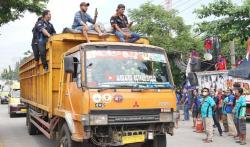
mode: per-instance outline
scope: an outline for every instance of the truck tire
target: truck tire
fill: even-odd
[[[156,135],[153,142],[153,147],[166,147],[167,145],[167,141],[166,134],[161,134],[163,135]]]
[[[12,113],[9,113],[9,117],[12,118],[16,115]]]
[[[59,137],[57,145],[57,147],[80,147],[83,145],[80,143],[76,142],[71,139],[71,133],[66,123],[64,123],[60,131]]]
[[[145,140],[145,142],[140,146],[143,147],[153,147],[153,140]]]
[[[26,117],[26,123],[28,130],[29,135],[37,135],[38,134],[38,130],[34,124],[32,124],[30,120],[31,120],[31,118],[28,110]]]

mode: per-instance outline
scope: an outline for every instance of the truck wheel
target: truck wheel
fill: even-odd
[[[153,147],[153,140],[145,140],[145,142],[140,146],[143,147]]]
[[[167,145],[167,141],[166,134],[161,134],[163,135],[156,135],[153,142],[153,147],[166,147]]]
[[[12,118],[13,118],[15,114],[11,113],[9,113],[9,117]]]
[[[57,147],[80,147],[83,145],[80,143],[76,142],[71,139],[71,133],[66,123],[64,123],[60,131],[58,143]]]
[[[28,130],[29,135],[37,135],[38,134],[38,130],[34,124],[32,124],[30,120],[31,120],[31,118],[28,110],[26,117],[26,122]]]

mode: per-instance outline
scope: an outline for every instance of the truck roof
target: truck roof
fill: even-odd
[[[50,37],[48,42],[76,42],[79,44],[75,46],[76,47],[70,49],[66,52],[64,53],[71,53],[77,50],[78,49],[79,51],[79,46],[94,45],[113,45],[130,46],[147,47],[156,48],[161,50],[165,50],[162,48],[150,45],[148,40],[144,38],[139,39],[136,43],[121,43],[117,37],[113,34],[109,34],[105,39],[105,41],[103,41],[103,38],[100,38],[97,33],[88,33],[89,38],[91,42],[92,43],[83,43],[86,42],[86,38],[80,33],[62,33],[60,34],[56,34],[51,37]],[[27,57],[21,62],[21,66],[30,61],[34,58],[33,53],[31,56]]]
[[[52,36],[49,40],[50,41],[73,41],[86,42],[86,39],[83,35],[79,33],[63,33],[59,34],[56,34]],[[93,42],[102,42],[104,38],[106,41],[104,42],[120,42],[118,38],[113,34],[109,34],[105,37],[103,38],[99,37],[97,33],[93,33],[89,32],[88,35],[90,41]],[[141,39],[136,42],[136,43],[143,44],[149,44],[149,41],[146,39],[142,37]]]
[[[70,54],[70,53],[78,51],[81,48],[79,47],[92,46],[114,46],[112,45],[117,46],[124,46],[137,47],[154,48],[156,50],[160,50],[164,51],[166,50],[160,47],[155,46],[146,44],[139,44],[131,43],[115,42],[92,42],[90,43],[83,43],[67,51],[66,54]]]

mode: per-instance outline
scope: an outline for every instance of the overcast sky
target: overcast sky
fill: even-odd
[[[36,21],[37,15],[26,12],[23,18],[7,24],[3,25],[0,29],[0,71],[9,65],[14,65],[16,61],[20,60],[21,56],[23,56],[25,51],[31,50],[31,40],[32,36],[31,29]],[[52,14],[52,19],[51,21],[56,29],[57,33],[61,33],[64,27],[71,27],[73,20],[75,12],[79,10],[79,4],[84,0],[50,0],[48,7]],[[113,15],[118,4],[121,3],[125,4],[127,9],[138,8],[142,4],[149,0],[85,0],[90,3],[90,6],[88,12],[92,17],[94,14],[94,9],[97,8],[99,12],[98,20],[106,25],[109,25],[109,19],[111,15]],[[186,24],[193,24],[198,21],[197,17],[192,13],[194,9],[199,7],[203,4],[207,5],[206,4],[213,0],[173,0],[172,4],[172,8],[176,9],[180,12],[179,15],[183,17]],[[164,0],[150,0],[153,4],[164,4]],[[235,2],[240,2],[243,0],[235,0]]]

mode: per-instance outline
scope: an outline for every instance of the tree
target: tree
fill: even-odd
[[[231,0],[215,0],[214,2],[210,3],[206,6],[204,5],[200,8],[194,11],[200,19],[210,19],[210,21],[202,21],[204,22],[198,24],[198,28],[195,30],[201,33],[206,32],[207,34],[214,35],[220,35],[223,41],[230,41],[234,39],[239,39],[243,42],[247,40],[247,39],[250,35],[250,27],[248,27],[250,23],[250,0],[244,0],[243,4],[242,5],[238,5],[234,4]],[[216,18],[212,21],[211,18]]]
[[[229,41],[230,41],[234,40],[236,49],[236,57],[241,55],[245,57],[246,47],[246,41],[250,35],[250,26],[249,28],[250,20],[250,0],[246,0],[241,4],[243,5],[238,5],[234,4],[231,0],[214,0],[213,2],[208,4],[207,6],[203,5],[201,8],[197,9],[194,11],[200,19],[207,19],[202,22],[198,24],[197,23],[197,28],[195,30],[196,32],[203,33],[206,35],[211,36],[218,36],[221,38],[222,42],[222,48],[221,52],[224,56],[228,57],[227,58],[229,62],[230,60]]]
[[[169,51],[181,51],[186,52],[191,48],[197,48],[198,44],[197,43],[193,38],[191,33],[190,32],[191,26],[185,25],[182,18],[178,16],[177,15],[177,11],[174,10],[170,11],[165,11],[164,7],[160,5],[154,5],[149,2],[147,2],[139,7],[138,9],[129,10],[129,17],[130,17],[132,21],[136,22],[136,24],[133,28],[135,31],[145,35],[150,41],[151,44],[159,46],[164,48],[168,50]]]
[[[0,26],[11,21],[13,21],[22,17],[24,12],[27,11],[38,14],[41,14],[42,10],[45,8],[48,1],[49,0],[1,0],[0,3]]]
[[[135,9],[129,10],[129,16],[132,21],[136,22],[132,29],[135,31],[145,35],[149,40],[150,44],[161,47],[166,49],[169,54],[168,55],[170,62],[175,83],[180,85],[185,77],[183,72],[179,69],[177,67],[173,60],[177,56],[174,56],[175,52],[179,52],[185,53],[189,52],[189,49],[194,48],[199,49],[197,50],[202,50],[202,43],[199,38],[195,39],[190,32],[191,26],[185,25],[182,18],[177,15],[177,11],[174,10],[170,11],[166,11],[163,6],[159,5],[155,5],[149,2],[148,2]]]
[[[1,79],[8,80],[19,80],[19,68],[20,62],[16,62],[15,69],[14,70],[10,67],[12,66],[8,66],[8,68],[5,68],[1,74]]]

